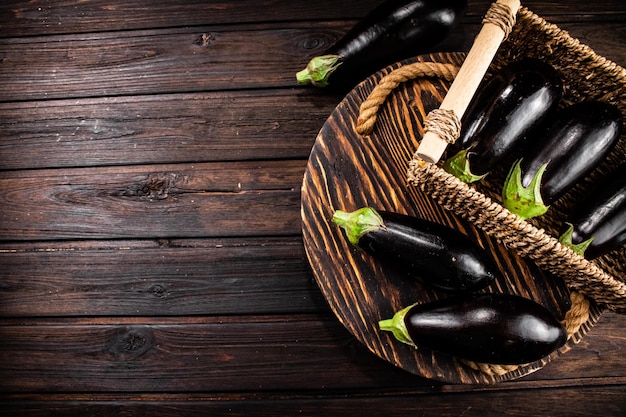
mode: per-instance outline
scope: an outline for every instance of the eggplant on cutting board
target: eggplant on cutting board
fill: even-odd
[[[559,320],[543,306],[529,299],[515,295],[500,293],[491,293],[450,297],[426,303],[418,303],[404,308],[395,313],[392,318],[381,320],[378,327],[383,331],[389,331],[399,341],[419,349],[421,347],[448,354],[463,359],[485,363],[502,365],[527,363],[541,359],[563,345],[567,340],[567,332]]]
[[[472,292],[486,287],[500,276],[500,271],[489,252],[458,230],[420,218],[397,213],[376,210],[370,207],[364,207],[351,212],[336,210],[332,220],[343,228],[348,239],[351,243],[385,264],[394,268],[402,275],[410,279],[416,280],[431,288],[451,292]]]

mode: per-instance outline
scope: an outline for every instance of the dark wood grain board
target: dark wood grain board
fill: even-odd
[[[375,354],[408,371],[429,378],[458,383],[489,383],[518,378],[541,368],[558,355],[567,351],[575,341],[571,339],[560,351],[540,361],[525,365],[499,376],[475,371],[466,364],[454,358],[422,348],[416,350],[398,342],[391,336],[378,330],[377,323],[407,305],[439,298],[444,296],[402,279],[392,271],[350,245],[337,226],[330,221],[335,209],[350,211],[368,205],[375,208],[421,216],[457,229],[475,238],[481,245],[494,254],[504,278],[490,287],[489,291],[514,293],[536,300],[562,319],[569,306],[569,291],[561,280],[547,275],[486,236],[469,224],[438,207],[415,187],[408,187],[406,183],[406,169],[423,131],[422,122],[428,112],[439,105],[447,90],[447,83],[436,79],[422,79],[401,85],[388,99],[379,112],[380,117],[371,137],[361,137],[354,130],[359,107],[380,77],[389,72],[389,68],[371,77],[348,94],[330,116],[318,136],[304,176],[302,192],[302,216],[305,247],[319,285],[334,312],[351,333]],[[437,54],[418,58],[461,65],[464,54]],[[584,334],[601,313],[595,307],[591,319],[574,339]]]
[[[223,92],[122,97],[112,97],[104,101],[100,99],[79,99],[0,103],[0,168],[6,170],[27,169],[31,167],[46,168],[196,162],[277,159],[306,159],[321,126],[343,95],[317,95],[315,102],[307,100],[290,90],[278,89],[261,89]]]
[[[3,203],[0,215],[0,238],[7,240],[43,239],[52,237],[70,239],[81,238],[178,237],[182,235],[199,237],[216,236],[240,236],[261,233],[268,235],[297,233],[301,229],[297,207],[300,199],[299,186],[306,161],[297,160],[278,160],[260,164],[256,162],[227,162],[196,164],[144,165],[124,168],[114,167],[82,168],[63,173],[56,169],[8,171],[0,172],[0,199]]]
[[[621,387],[585,386],[574,392],[570,387],[549,388],[537,396],[536,390],[510,390],[495,392],[483,392],[481,396],[466,393],[445,395],[438,393],[421,395],[414,392],[386,393],[383,401],[374,395],[336,395],[325,393],[297,396],[287,393],[268,395],[247,395],[226,393],[213,395],[184,395],[134,396],[128,399],[113,399],[109,397],[90,395],[88,399],[80,397],[76,399],[63,398],[47,402],[32,400],[8,401],[0,412],[0,416],[43,417],[59,416],[66,417],[93,415],[108,417],[118,416],[121,410],[135,417],[164,417],[174,415],[178,417],[196,417],[200,415],[216,415],[268,417],[297,415],[305,417],[358,415],[354,410],[366,411],[366,415],[378,415],[388,417],[404,417],[416,414],[416,408],[421,416],[451,415],[469,417],[484,417],[487,409],[496,415],[517,416],[528,416],[529,404],[533,404],[533,409],[544,410],[546,416],[590,417],[621,416],[626,409],[622,401],[623,393]],[[585,407],[579,405],[584,399]]]
[[[88,7],[77,7],[75,0],[58,0],[53,3],[43,0],[13,0],[0,2],[0,36],[29,36],[45,34],[87,33],[118,30],[129,30],[148,29],[157,27],[192,26],[211,24],[248,24],[269,21],[313,21],[317,24],[330,19],[345,19],[347,29],[383,0],[365,0],[357,2],[338,2],[334,0],[319,0],[315,2],[304,0],[275,1],[263,0],[249,0],[225,2],[214,2],[203,0],[189,0],[183,3],[177,0],[127,0],[123,2],[112,0],[90,0]],[[533,1],[532,8],[555,21],[568,20],[600,21],[623,15],[623,4],[621,0],[603,1],[600,9],[595,3],[583,0],[571,0],[566,3],[553,1]],[[479,21],[492,2],[488,0],[472,1],[467,14],[472,21]]]
[[[95,317],[110,316],[162,316],[238,314],[277,314],[327,312],[327,306],[312,277],[306,261],[301,237],[249,237],[239,238],[120,240],[112,242],[92,241],[69,241],[54,245],[47,243],[0,243],[0,316],[5,317],[77,317],[84,315]]]

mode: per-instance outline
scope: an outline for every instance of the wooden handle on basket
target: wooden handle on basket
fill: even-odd
[[[517,14],[520,4],[520,0],[498,0],[489,10],[483,21],[483,25],[455,79],[440,106],[440,110],[451,113],[460,121],[493,59],[500,45],[508,34]],[[435,163],[440,159],[449,142],[434,130],[426,130],[414,157],[428,162]]]

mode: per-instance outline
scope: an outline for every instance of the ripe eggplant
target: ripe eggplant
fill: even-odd
[[[473,291],[486,287],[499,276],[500,272],[489,253],[468,237],[457,230],[423,219],[405,215],[383,211],[379,212],[368,206],[349,213],[337,209],[332,220],[343,228],[350,242],[371,255],[393,267],[411,279],[415,279],[432,288],[448,291]]]
[[[528,140],[556,110],[562,95],[563,86],[560,74],[550,65],[538,59],[527,58],[512,63],[495,72],[477,91],[461,121],[462,130],[458,139],[450,148],[449,153],[450,157],[444,162],[444,169],[467,183],[478,181],[513,154],[527,144]]]
[[[296,74],[297,82],[304,84],[310,83],[318,87],[326,87],[332,75],[332,80],[355,81],[393,62],[426,52],[430,48],[444,40],[456,26],[467,9],[467,0],[420,0],[416,1],[400,0],[390,0],[384,2],[369,13],[344,36],[322,54],[311,59],[306,68]]]
[[[397,312],[391,319],[381,320],[379,326],[381,330],[392,332],[397,340],[415,347],[422,347],[449,354],[459,358],[477,362],[503,365],[528,363],[543,358],[566,342],[567,334],[562,324],[543,306],[524,297],[507,294],[482,294],[480,295],[448,298],[428,303],[412,305]]]
[[[609,103],[598,101],[584,101],[564,108],[549,126],[536,145],[527,149],[509,171],[502,193],[503,205],[512,212],[524,219],[539,216],[545,213],[550,205],[592,171],[613,148],[620,137],[622,125],[622,115],[617,107]]]
[[[576,252],[588,259],[593,259],[608,253],[626,243],[626,163],[622,163],[617,169],[600,182],[575,210],[571,218],[568,229],[560,236],[561,243],[572,248]]]

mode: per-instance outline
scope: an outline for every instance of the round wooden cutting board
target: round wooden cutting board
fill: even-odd
[[[561,279],[544,273],[505,248],[468,223],[439,207],[416,187],[407,185],[406,175],[408,164],[423,133],[422,123],[428,111],[438,108],[449,86],[449,82],[433,78],[422,78],[404,83],[394,90],[380,109],[378,119],[371,135],[364,138],[355,131],[359,107],[381,78],[395,68],[417,61],[433,61],[461,65],[465,55],[460,52],[423,56],[391,66],[375,74],[353,89],[334,110],[320,131],[312,150],[303,181],[301,209],[305,249],[317,282],[330,306],[342,324],[374,354],[407,371],[423,377],[453,383],[486,384],[519,378],[543,367],[551,360],[570,349],[597,320],[602,311],[592,303],[591,317],[563,347],[548,357],[536,362],[508,369],[503,374],[477,370],[473,366],[448,355],[422,348],[416,349],[395,340],[391,334],[378,329],[379,320],[389,318],[399,309],[414,303],[431,301],[447,295],[426,288],[415,282],[401,278],[392,270],[349,243],[340,228],[331,221],[335,209],[350,211],[366,206],[423,217],[455,228],[471,236],[492,253],[502,272],[503,278],[485,291],[513,293],[530,298],[542,304],[562,319],[570,306],[570,292]]]

